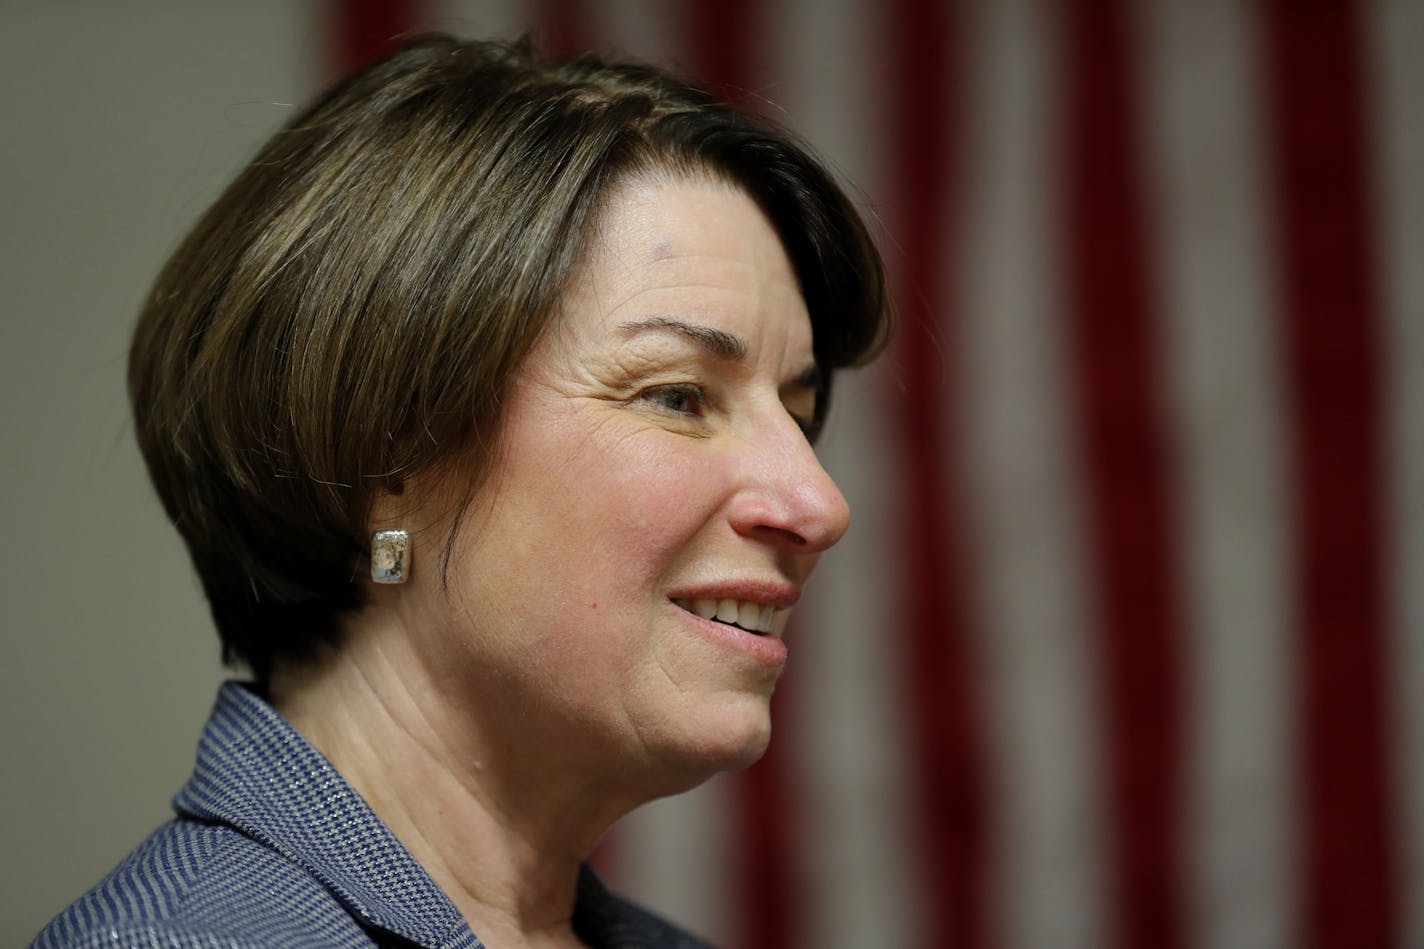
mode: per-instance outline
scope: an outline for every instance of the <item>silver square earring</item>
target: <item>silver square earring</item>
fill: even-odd
[[[371,562],[370,566],[371,578],[375,583],[398,584],[407,582],[410,566],[409,536],[406,530],[379,530],[373,533],[371,541]]]

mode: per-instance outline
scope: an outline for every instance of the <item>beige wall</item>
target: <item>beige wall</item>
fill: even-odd
[[[167,814],[166,802],[188,773],[195,738],[221,674],[214,635],[183,552],[149,488],[132,439],[123,382],[126,340],[147,284],[176,240],[261,138],[310,90],[313,79],[293,64],[319,61],[321,50],[294,49],[319,34],[310,4],[303,2],[0,0],[0,377],[3,468],[0,569],[4,655],[0,659],[0,731],[4,756],[0,771],[0,945],[24,945],[48,917],[90,885]]]

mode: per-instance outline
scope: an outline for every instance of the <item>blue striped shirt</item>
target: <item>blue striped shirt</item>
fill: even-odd
[[[173,801],[177,817],[154,833],[93,889],[57,916],[32,943],[32,949],[95,947],[157,947],[223,949],[401,946],[458,949],[483,946],[452,902],[334,767],[269,705],[242,684],[224,684],[200,741],[194,773]],[[583,942],[597,947],[697,949],[705,944],[612,894],[585,866],[580,876],[572,926]]]

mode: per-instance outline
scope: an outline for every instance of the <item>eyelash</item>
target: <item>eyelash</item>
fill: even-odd
[[[701,418],[706,415],[709,401],[705,392],[700,386],[688,383],[679,383],[652,387],[639,393],[639,398],[680,416]],[[696,401],[697,409],[689,409],[674,402],[683,402],[689,400]]]
[[[691,418],[705,418],[711,404],[706,392],[699,385],[688,383],[678,383],[657,386],[644,390],[637,395],[639,399],[680,416]],[[787,412],[809,442],[815,442],[819,427],[814,419],[805,419]],[[696,408],[686,408],[686,400],[696,401]]]

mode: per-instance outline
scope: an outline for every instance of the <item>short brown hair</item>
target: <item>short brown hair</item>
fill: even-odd
[[[336,84],[274,136],[204,216],[161,273],[141,314],[131,351],[129,385],[140,446],[166,510],[187,543],[222,640],[224,661],[244,661],[265,681],[275,660],[305,656],[316,643],[336,641],[342,615],[360,606],[371,502],[383,491],[399,491],[402,478],[459,456],[477,484],[498,436],[501,400],[511,376],[547,324],[610,186],[639,172],[663,170],[715,176],[745,190],[770,218],[788,252],[811,315],[815,351],[826,385],[817,413],[825,413],[831,370],[861,362],[878,349],[886,333],[881,262],[853,206],[820,164],[788,134],[652,67],[583,57],[558,63],[540,58],[526,42],[503,44],[424,37]]]

